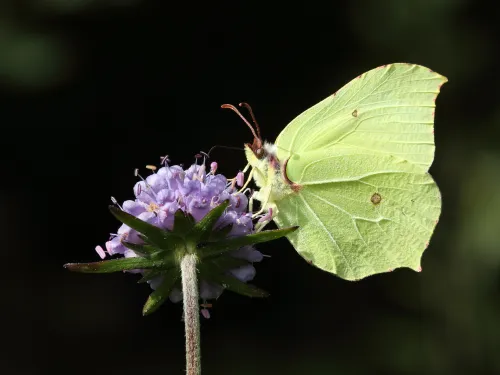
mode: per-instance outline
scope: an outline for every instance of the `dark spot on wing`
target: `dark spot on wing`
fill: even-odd
[[[357,117],[358,116],[358,112],[356,108],[352,113],[353,118],[354,117]]]
[[[382,198],[380,194],[378,193],[374,193],[371,198],[371,202],[375,205],[377,205],[381,202]]]

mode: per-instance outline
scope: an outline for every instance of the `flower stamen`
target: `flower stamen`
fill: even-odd
[[[123,208],[122,207],[118,202],[112,195],[111,198],[112,203],[119,207],[123,212]]]
[[[153,202],[151,203],[147,206],[146,210],[149,212],[157,213],[160,207],[155,203]]]
[[[135,167],[134,172],[134,176],[138,177],[144,182],[149,193],[152,193],[152,197],[154,199],[156,199],[156,194],[149,183],[138,173],[139,169]],[[138,189],[140,195],[141,190]],[[151,197],[151,194],[149,194],[150,195]]]

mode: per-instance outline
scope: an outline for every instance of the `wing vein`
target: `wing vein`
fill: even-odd
[[[338,250],[352,274],[355,275],[354,269],[352,267],[348,261],[345,255],[331,233],[330,233],[321,220],[312,209],[308,203],[305,199],[302,194],[298,194],[303,202],[312,215],[313,215],[320,225],[321,227],[326,233]],[[333,256],[330,252],[331,259],[334,266],[335,265],[335,261]]]

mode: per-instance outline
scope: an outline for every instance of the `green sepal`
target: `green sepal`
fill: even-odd
[[[208,258],[224,254],[226,252],[240,248],[240,247],[274,240],[287,235],[298,229],[298,226],[274,230],[269,230],[244,236],[227,238],[227,239],[214,242],[207,242],[198,244],[197,247],[199,249],[198,254],[201,260],[202,259]]]
[[[209,263],[199,263],[198,269],[200,274],[200,278],[213,283],[221,285],[226,289],[239,294],[250,297],[256,297],[261,298],[269,296],[269,293],[263,290],[251,285],[245,283],[230,275],[223,274],[217,266]]]
[[[114,206],[108,206],[111,212],[119,221],[147,237],[148,242],[158,247],[162,248],[167,247],[172,237],[171,233],[159,228],[144,221],[139,219],[136,217]]]
[[[137,233],[137,235],[144,243],[154,246],[154,244],[150,241],[148,237],[140,233]]]
[[[222,255],[222,256],[209,259],[205,260],[208,262],[213,264],[218,267],[221,271],[226,271],[230,269],[238,268],[242,266],[250,264],[247,260],[243,259],[236,258],[229,255]]]
[[[167,273],[167,272],[171,272],[171,269],[163,270],[165,269],[150,269],[143,272],[143,277],[136,283],[144,283],[153,279],[159,276],[161,276]]]
[[[167,252],[163,249],[159,249],[151,245],[138,244],[126,241],[120,241],[123,245],[139,255],[140,256],[149,259],[153,261],[159,261],[163,264],[162,268],[166,270],[177,266],[180,263],[179,254],[177,251],[171,251],[169,250],[179,249],[178,245],[184,245],[180,241],[181,239],[176,236],[172,236],[172,240],[171,249],[167,249]]]
[[[179,209],[175,212],[174,216],[173,233],[179,236],[183,237],[192,230],[195,223],[195,221],[191,214],[185,212]]]
[[[159,286],[155,291],[151,293],[146,302],[143,308],[143,315],[145,316],[150,314],[157,310],[166,300],[175,284],[180,277],[180,273],[178,269],[169,271],[163,276],[163,280]]]
[[[140,257],[133,257],[129,258],[122,258],[96,262],[86,263],[68,263],[63,266],[71,271],[86,273],[109,273],[127,270],[140,269],[161,268],[165,268],[165,262],[161,261],[155,261]]]
[[[233,227],[233,224],[229,224],[219,229],[212,231],[208,240],[208,241],[213,242],[221,240],[227,237],[228,235],[231,231]]]
[[[192,230],[192,234],[193,238],[196,242],[201,242],[208,241],[212,232],[214,226],[217,221],[222,215],[229,205],[230,201],[226,200],[208,212],[199,222],[195,224]]]
[[[133,251],[138,255],[142,257],[149,258],[156,253],[157,253],[161,250],[151,245],[145,244],[137,244],[133,243],[123,240],[121,240],[121,242],[124,246]]]

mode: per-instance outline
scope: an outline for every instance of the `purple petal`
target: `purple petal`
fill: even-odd
[[[205,183],[208,186],[215,192],[220,193],[224,190],[227,184],[227,179],[222,175],[217,175],[213,176],[207,176]]]
[[[230,198],[231,208],[235,211],[239,213],[242,213],[246,211],[248,204],[248,199],[245,194],[239,193],[235,193],[230,196]]]
[[[140,181],[136,183],[134,187],[134,191],[135,195],[138,200],[147,204],[154,203],[154,195],[152,195],[151,188],[147,186],[145,182],[144,181]]]
[[[164,176],[158,175],[157,173],[153,173],[146,178],[146,181],[151,187],[155,192],[159,190],[164,184]]]
[[[157,170],[157,174],[160,176],[166,177],[170,177],[171,173],[170,171],[170,167],[161,167],[161,168]]]
[[[147,282],[153,290],[156,290],[160,285],[163,281],[164,276],[159,276],[152,279],[147,281]]]
[[[234,222],[233,228],[232,229],[230,233],[231,236],[240,236],[252,233],[253,231],[253,225],[252,221],[250,217],[246,215],[242,215],[237,218]],[[236,213],[233,215],[237,215]]]
[[[157,193],[156,200],[157,204],[161,205],[161,206],[167,203],[168,202],[172,202],[176,199],[174,190],[166,189],[162,189]]]
[[[144,212],[137,216],[137,218],[146,222],[150,224],[153,224],[156,220],[157,216],[152,212],[146,211],[148,212]]]
[[[169,296],[170,300],[174,303],[176,303],[180,302],[183,298],[181,290],[177,288],[174,288],[171,292]]]
[[[230,252],[230,255],[236,258],[243,259],[253,263],[254,262],[258,262],[262,261],[263,257],[263,255],[260,251],[256,250],[251,246],[245,246]]]
[[[194,176],[198,173],[199,167],[198,165],[194,164],[192,164],[185,172],[185,178],[190,179],[188,180],[193,180],[193,176]]]
[[[144,203],[137,201],[128,200],[123,203],[123,210],[128,213],[132,215],[136,216],[140,214],[146,210],[146,206]]]
[[[235,277],[240,280],[240,281],[245,282],[252,280],[255,276],[256,272],[255,268],[251,265],[246,265],[229,271]]]
[[[121,244],[121,238],[122,237],[118,236],[107,242],[106,243],[106,248],[109,254],[112,255],[118,254],[122,254],[126,251],[126,247]]]
[[[188,207],[188,212],[192,214],[195,219],[196,223],[197,222],[203,218],[210,210],[210,201],[205,198],[199,199],[194,199],[190,200]]]
[[[162,211],[160,211],[160,213],[158,217],[158,221],[159,225],[161,228],[165,228],[169,230],[173,229],[174,216],[175,212],[179,209],[179,204],[176,202],[171,202],[173,203],[168,203],[162,207]]]
[[[234,225],[238,216],[234,211],[227,210],[221,217],[218,221],[217,224],[218,224],[217,227],[222,227],[232,224]]]
[[[221,285],[217,285],[215,284],[209,283],[201,279],[200,284],[200,298],[203,299],[216,299],[220,296],[224,289]]]
[[[210,317],[210,313],[208,309],[204,308],[202,310],[201,308],[201,312],[202,316],[206,319],[209,319]]]
[[[179,187],[179,189],[183,195],[187,195],[195,193],[199,193],[201,188],[201,182],[197,180],[187,180],[189,181],[185,181],[184,185]]]

